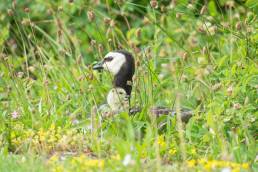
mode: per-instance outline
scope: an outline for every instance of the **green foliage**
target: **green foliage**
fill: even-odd
[[[200,0],[189,3],[185,0],[175,1],[159,1],[156,7],[154,1],[111,1],[85,1],[81,0],[54,1],[38,0],[10,1],[0,4],[0,46],[1,50],[0,61],[0,171],[111,171],[219,171],[228,167],[233,171],[257,171],[257,88],[258,84],[257,53],[258,36],[257,31],[257,2],[250,0],[245,2],[241,1],[218,0],[204,1]],[[132,106],[140,106],[143,110],[134,116],[123,113],[103,120],[94,107],[103,104],[107,93],[111,86],[111,77],[109,73],[99,73],[92,70],[92,64],[100,59],[108,52],[117,49],[125,49],[133,53],[137,65],[131,101]],[[154,117],[149,110],[153,106],[165,106],[177,109],[186,107],[194,111],[194,115],[187,124],[182,124],[173,116]]]

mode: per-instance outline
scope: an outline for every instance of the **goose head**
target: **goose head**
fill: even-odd
[[[132,84],[132,78],[134,74],[135,68],[134,58],[133,58],[132,54],[126,51],[122,50],[117,50],[119,51],[113,51],[106,54],[104,58],[99,62],[97,64],[93,66],[93,70],[103,70],[109,72],[114,76],[113,85],[114,87],[118,87],[124,89],[127,95],[131,96]]]

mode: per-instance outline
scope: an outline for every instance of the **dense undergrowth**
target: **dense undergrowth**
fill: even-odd
[[[0,41],[1,54],[0,63],[0,171],[152,171],[257,171],[257,93],[258,89],[257,50],[258,41],[257,26],[257,4],[256,0],[238,1],[225,0],[189,1],[185,0],[159,1],[151,0],[131,1],[99,1],[67,0],[61,1],[31,0],[17,1],[0,2],[0,26],[1,30]],[[134,116],[123,113],[108,119],[101,119],[99,114],[92,107],[104,103],[107,92],[111,87],[111,76],[107,73],[92,72],[92,64],[103,57],[107,52],[123,48],[134,54],[137,66],[133,84],[132,106],[141,106],[144,110]],[[183,124],[174,117],[166,116],[157,118],[149,113],[148,108],[155,105],[170,107],[178,110],[183,107],[191,109],[196,113],[187,124]]]

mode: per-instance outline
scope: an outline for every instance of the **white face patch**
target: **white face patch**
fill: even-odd
[[[128,95],[127,95],[125,90],[121,88],[117,87],[118,88],[114,88],[109,91],[107,98],[107,102],[111,109],[113,111],[117,113],[128,110],[129,108],[129,100]]]
[[[109,71],[114,75],[116,75],[120,70],[123,65],[126,61],[126,60],[125,56],[121,53],[117,52],[109,52],[104,58],[105,61],[105,57],[106,58],[110,58],[109,57],[113,58],[112,60],[108,61],[106,61],[104,62],[103,67],[105,70]]]

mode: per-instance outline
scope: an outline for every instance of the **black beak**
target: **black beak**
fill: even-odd
[[[101,61],[99,62],[93,66],[93,70],[102,70],[103,68],[104,61]]]

